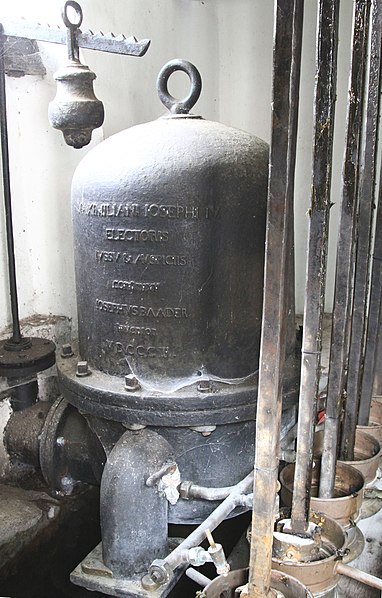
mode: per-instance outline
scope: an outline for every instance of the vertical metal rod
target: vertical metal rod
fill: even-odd
[[[374,237],[374,246],[372,272],[368,318],[368,325],[362,381],[361,395],[358,419],[358,424],[366,426],[369,422],[369,418],[373,389],[374,372],[375,368],[378,340],[378,336],[382,314],[381,312],[382,300],[382,171],[381,169],[379,185],[379,193],[375,232]]]
[[[356,266],[355,271],[350,344],[346,390],[347,394],[341,440],[341,459],[346,460],[352,460],[354,455],[355,434],[357,425],[366,330],[366,313],[368,298],[370,255],[371,242],[374,213],[376,167],[376,159],[378,139],[378,120],[380,101],[381,36],[382,22],[380,0],[372,0],[371,38],[367,94],[365,108],[363,135],[363,144],[360,162],[360,169],[358,195],[358,235],[356,253]]]
[[[378,330],[377,347],[376,352],[374,373],[373,384],[373,396],[382,396],[382,312],[381,315]]]
[[[349,317],[351,309],[354,249],[356,237],[357,194],[359,163],[359,155],[362,127],[362,112],[367,55],[369,0],[355,0],[353,12],[353,28],[351,44],[352,49],[346,123],[346,136],[342,175],[342,184],[339,229],[337,247],[334,302],[333,307],[331,341],[325,425],[319,494],[321,498],[332,498],[334,489],[339,430],[345,379],[345,369],[348,355]]]
[[[274,500],[277,490],[277,485],[282,394],[282,379],[286,348],[287,284],[286,275],[291,227],[290,223],[293,216],[293,182],[295,158],[292,154],[295,150],[299,81],[299,67],[301,48],[301,32],[303,13],[303,2],[299,0],[276,0],[273,59],[272,133],[271,137],[267,218],[265,271],[262,329],[260,357],[254,478],[254,490],[257,499],[253,501],[252,531],[250,552],[248,594],[250,598],[266,597],[269,593],[271,580],[271,566],[274,520]],[[295,62],[293,67],[292,54]]]
[[[291,520],[292,530],[297,533],[305,532],[308,527],[313,456],[313,443],[320,368],[321,336],[324,307],[330,202],[331,173],[336,87],[339,1],[335,0],[319,0],[317,37],[315,100],[314,113],[315,119],[313,139],[313,167],[307,262],[300,391],[297,442],[297,452]]]
[[[19,318],[15,260],[11,198],[10,177],[8,139],[6,103],[5,74],[4,59],[4,37],[0,24],[0,116],[1,138],[2,167],[3,173],[3,186],[6,226],[6,234],[8,258],[9,285],[10,291],[13,332],[12,339],[13,343],[20,343],[22,339]]]

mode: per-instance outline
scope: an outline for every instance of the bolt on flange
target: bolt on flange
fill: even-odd
[[[91,370],[89,369],[88,362],[86,361],[79,361],[77,364],[76,376],[79,377],[85,377],[90,375],[91,374]]]
[[[139,390],[141,387],[139,382],[137,378],[134,374],[127,374],[129,375],[125,375],[124,384],[125,382],[125,389],[130,392],[134,392]]]

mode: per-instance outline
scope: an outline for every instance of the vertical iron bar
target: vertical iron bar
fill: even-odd
[[[7,118],[6,107],[5,73],[4,60],[4,37],[0,24],[0,117],[1,139],[2,166],[3,174],[3,186],[6,226],[6,234],[8,258],[9,285],[10,289],[11,307],[13,331],[12,340],[15,343],[20,343],[22,339],[20,328],[16,277],[16,271],[14,246],[11,199],[10,176],[8,142]]]
[[[356,237],[357,191],[359,167],[359,156],[362,127],[362,112],[367,55],[369,0],[355,0],[353,12],[353,28],[351,44],[352,49],[346,123],[346,135],[343,167],[339,230],[338,236],[333,310],[327,398],[320,485],[319,494],[321,498],[329,498],[333,497],[339,431],[345,376],[345,370],[348,353],[349,317],[351,309],[354,248]]]
[[[278,459],[282,398],[282,378],[286,347],[287,285],[286,275],[293,209],[293,188],[297,123],[302,22],[303,18],[303,0],[276,0],[273,59],[273,77],[272,130],[270,152],[264,294],[256,430],[256,446],[254,476],[254,490],[257,499],[253,502],[252,531],[249,570],[248,597],[253,598],[266,597],[270,589],[273,534],[275,510],[274,501],[277,491]]]
[[[315,119],[313,139],[313,165],[306,280],[300,390],[297,441],[297,452],[291,520],[292,530],[297,533],[305,532],[308,527],[313,457],[313,446],[320,367],[321,336],[324,307],[330,202],[330,193],[336,86],[339,2],[335,0],[319,0],[317,38],[315,101],[314,113]]]
[[[379,193],[374,240],[374,245],[373,260],[368,321],[368,326],[362,382],[362,386],[358,422],[359,425],[368,425],[373,389],[374,372],[375,368],[378,339],[378,334],[382,315],[381,310],[382,303],[381,299],[382,295],[382,171],[381,169],[379,185]]]
[[[358,196],[358,235],[356,253],[356,266],[355,271],[350,343],[346,390],[347,394],[341,440],[341,459],[346,460],[352,460],[354,455],[355,434],[357,425],[366,330],[366,314],[368,295],[370,255],[375,195],[376,158],[378,139],[378,119],[380,100],[381,28],[382,24],[381,15],[381,0],[372,0],[371,39],[367,93],[364,113],[363,144],[361,151]]]

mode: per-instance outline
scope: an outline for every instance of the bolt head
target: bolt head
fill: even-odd
[[[140,389],[140,385],[138,380],[134,374],[129,374],[125,376],[125,389],[130,392],[132,392],[136,391]]]
[[[78,377],[82,377],[87,376],[91,374],[91,372],[89,368],[88,363],[87,361],[80,361],[77,363],[77,367],[76,376]]]
[[[198,385],[197,388],[198,391],[204,393],[208,393],[212,392],[212,388],[211,383],[209,380],[201,380]]]
[[[61,356],[65,358],[73,356],[74,353],[73,352],[72,346],[68,343],[63,345],[62,344],[61,355]]]

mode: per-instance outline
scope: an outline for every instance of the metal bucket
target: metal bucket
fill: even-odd
[[[357,425],[357,430],[372,435],[382,446],[382,397],[375,397],[372,399],[369,420],[369,424],[366,426]]]
[[[309,589],[314,597],[319,597],[334,598],[336,595],[336,589],[339,579],[339,575],[337,572],[337,565],[339,556],[344,550],[346,541],[345,534],[341,526],[334,520],[322,514],[311,511],[310,520],[320,526],[321,530],[323,547],[322,556],[319,560],[308,562],[300,562],[286,561],[272,557],[273,568],[284,574],[294,577]]]
[[[248,569],[233,570],[226,576],[220,576],[213,580],[204,590],[201,595],[207,598],[235,598],[239,595],[235,592],[237,588],[246,584],[248,580]],[[273,589],[281,593],[284,598],[311,598],[312,594],[296,579],[278,571],[271,571],[271,584]]]
[[[354,450],[354,461],[338,461],[338,463],[345,463],[354,467],[364,476],[366,486],[376,479],[381,455],[380,443],[371,435],[357,429]]]

